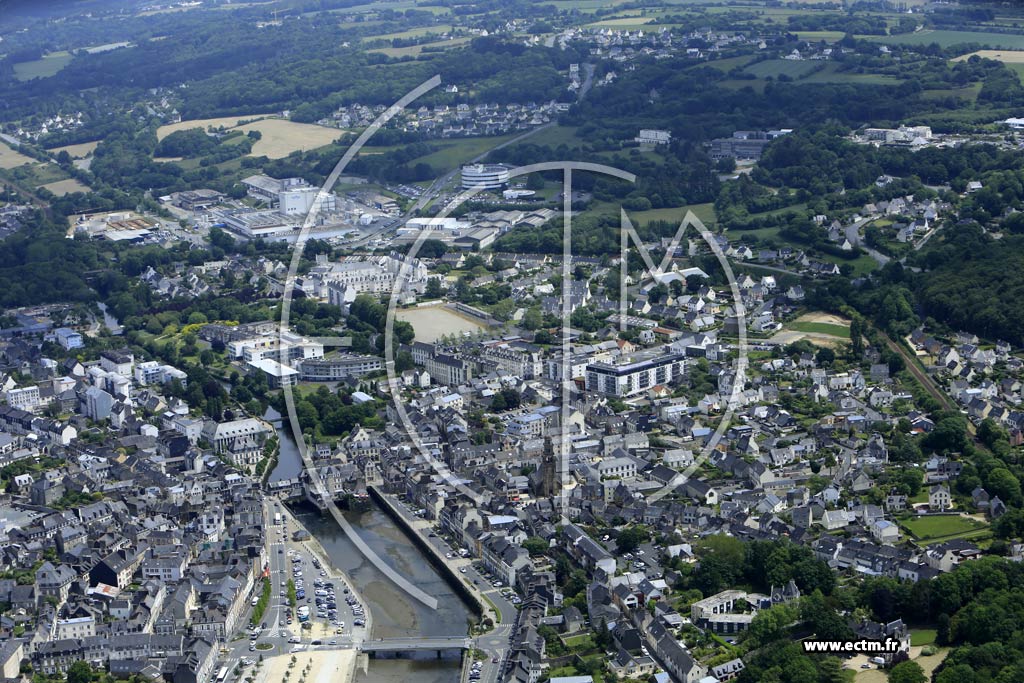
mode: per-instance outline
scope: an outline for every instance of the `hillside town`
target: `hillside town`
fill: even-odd
[[[1008,683],[1024,679],[1024,328],[1019,313],[1024,281],[1024,10],[1017,3],[874,0],[856,3],[543,1],[374,3],[357,0],[86,0],[67,4],[8,0],[0,17],[0,683]]]
[[[516,609],[508,646],[498,651],[500,680],[534,682],[570,655],[575,636],[590,633],[610,654],[607,667],[619,679],[728,680],[743,669],[743,658],[722,658],[761,611],[800,599],[792,577],[758,594],[729,585],[694,602],[684,587],[713,537],[795,544],[830,572],[888,577],[914,582],[933,578],[983,554],[969,538],[930,542],[913,531],[915,520],[955,518],[984,529],[1007,511],[1005,501],[979,486],[963,491],[963,463],[953,456],[930,458],[919,471],[890,468],[912,460],[907,439],[937,430],[891,352],[861,338],[854,353],[836,343],[780,342],[772,335],[806,310],[800,285],[781,287],[774,276],[739,279],[740,302],[683,255],[630,281],[631,299],[624,314],[606,278],[619,266],[580,256],[568,264],[582,279],[551,284],[566,265],[539,254],[454,252],[404,263],[400,254],[333,259],[321,254],[294,285],[309,300],[340,309],[343,330],[371,296],[398,291],[400,304],[415,305],[441,293],[431,312],[475,321],[476,331],[404,343],[396,350],[411,364],[394,373],[375,352],[325,349],[324,342],[265,321],[197,324],[192,333],[208,362],[274,391],[324,384],[384,419],[310,444],[314,467],[294,478],[262,483],[275,459],[276,427],[239,404],[212,418],[190,405],[186,372],[124,349],[103,350],[96,360],[77,360],[90,341],[87,319],[59,309],[10,311],[3,344],[5,406],[0,408],[5,496],[7,623],[4,670],[15,677],[24,660],[45,674],[66,672],[76,660],[102,664],[114,672],[151,672],[176,680],[208,681],[223,647],[243,626],[265,580],[267,500],[306,501],[322,509],[330,500],[365,499],[372,488],[409,506],[467,562],[473,564]],[[1024,416],[1019,407],[1022,363],[1004,343],[988,349],[970,334],[944,339],[919,330],[909,337],[933,376],[978,425],[985,420],[1007,431],[1012,443],[1024,442]],[[255,272],[280,297],[284,265],[232,257],[220,263],[144,273],[140,279],[157,296],[199,296],[229,272]],[[458,280],[449,272],[483,265],[473,288],[506,287],[512,304],[505,323],[457,299]],[[896,622],[850,624],[855,633],[886,632],[909,649],[908,630]],[[571,297],[574,328],[553,326],[564,296]],[[737,346],[738,309],[752,338],[745,349]],[[555,568],[561,557],[576,567],[571,578]],[[749,367],[736,375],[741,350]]]

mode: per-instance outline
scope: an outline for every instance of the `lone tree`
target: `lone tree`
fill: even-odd
[[[643,527],[638,525],[628,527],[619,532],[616,538],[616,542],[617,548],[620,553],[632,552],[638,548],[640,544],[648,540],[649,536],[648,531]]]

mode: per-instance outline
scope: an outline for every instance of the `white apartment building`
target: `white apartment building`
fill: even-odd
[[[605,362],[590,363],[586,369],[586,390],[621,397],[642,393],[655,386],[667,384],[685,374],[685,356],[677,353],[670,353],[638,361],[616,364]]]
[[[140,385],[163,384],[170,382],[175,379],[179,380],[184,386],[187,382],[187,376],[185,372],[170,365],[161,364],[155,361],[146,361],[136,365],[134,371],[134,376],[136,383]]]
[[[38,386],[33,386],[11,389],[5,392],[5,399],[10,407],[32,412],[41,405],[41,399]]]
[[[638,135],[634,140],[641,145],[668,145],[671,141],[671,133],[665,130],[651,129],[640,129]]]

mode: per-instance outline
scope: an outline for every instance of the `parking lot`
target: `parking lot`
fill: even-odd
[[[276,650],[275,654],[301,651],[308,648],[348,647],[366,637],[366,609],[355,596],[344,577],[333,575],[306,543],[290,540],[297,527],[285,508],[274,504],[274,522],[270,527],[271,534],[269,572],[272,600],[260,623],[249,628],[249,652]],[[290,604],[289,581],[293,583],[295,591],[295,605]]]

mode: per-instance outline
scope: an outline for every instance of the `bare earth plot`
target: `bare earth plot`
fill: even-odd
[[[47,150],[52,153],[57,154],[62,151],[66,151],[72,158],[79,159],[87,157],[93,153],[100,142],[98,141],[89,142],[69,145]]]
[[[0,142],[0,169],[9,169],[17,167],[27,163],[34,163],[35,160],[21,154],[2,142]]]
[[[245,121],[265,115],[225,117],[184,121],[159,127],[157,134],[159,140],[174,132],[196,128],[208,129],[213,128],[237,129],[246,132],[254,130],[261,132],[262,138],[254,144],[253,149],[249,156],[266,156],[270,158],[282,158],[294,151],[305,151],[328,145],[346,133],[342,130],[311,124],[301,123],[275,118],[266,118],[239,126],[239,121]],[[166,162],[171,159],[159,159]]]
[[[305,151],[328,145],[347,133],[339,129],[278,119],[266,119],[261,121],[241,126],[240,131],[258,130],[262,135],[262,139],[256,142],[250,156],[266,156],[270,158],[282,158],[297,150]]]
[[[212,127],[217,128],[223,127],[228,129],[237,127],[240,121],[245,121],[268,116],[268,114],[255,114],[251,115],[239,115],[224,117],[204,119],[188,120],[162,126],[157,130],[157,139],[161,140],[170,134],[178,131],[199,128],[206,130]]]
[[[1007,63],[1024,63],[1024,50],[992,50],[987,49],[980,50],[954,58],[952,62],[965,61],[971,57],[976,55],[982,58],[1000,61]]]
[[[426,343],[432,343],[444,336],[475,332],[483,327],[482,323],[461,315],[443,306],[433,306],[429,307],[404,309],[395,312],[395,318],[411,323],[415,332],[415,338]]]
[[[785,345],[804,339],[821,346],[828,346],[833,347],[840,346],[849,340],[849,321],[833,314],[818,312],[804,313],[793,321],[785,325],[784,329],[776,333],[769,341],[770,343]]]

